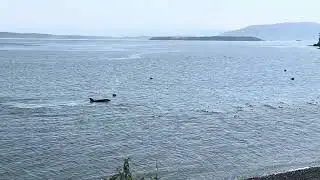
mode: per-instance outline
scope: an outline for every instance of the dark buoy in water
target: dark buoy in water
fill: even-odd
[[[291,78],[291,80],[295,80],[295,78]]]
[[[114,94],[111,95],[114,97],[118,96],[114,93]]]
[[[154,78],[152,77],[148,78],[151,80]]]
[[[287,69],[284,69],[284,72],[287,72]]]

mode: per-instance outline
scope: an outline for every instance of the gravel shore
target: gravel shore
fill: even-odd
[[[299,170],[282,173],[276,174],[260,177],[249,178],[246,180],[320,180],[320,167],[314,167],[310,168],[304,169]]]

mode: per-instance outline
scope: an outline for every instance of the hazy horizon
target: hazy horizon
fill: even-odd
[[[46,0],[3,0],[0,10],[0,32],[7,32],[32,33],[43,33],[67,35],[75,34],[80,35],[109,36],[141,36],[164,35],[215,35],[225,31],[237,29],[252,25],[281,23],[288,22],[319,22],[320,16],[318,9],[320,2],[313,0],[309,0],[307,4],[298,0],[282,1],[271,0],[267,2],[259,2],[252,0],[244,0],[240,2],[235,0],[221,0],[217,1],[201,0],[197,1],[185,0],[139,0],[135,1],[121,0],[117,1],[105,0],[94,0],[90,1],[78,0],[58,0],[54,1]]]

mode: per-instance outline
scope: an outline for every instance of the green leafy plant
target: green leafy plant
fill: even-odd
[[[124,161],[122,168],[121,167],[117,169],[117,173],[108,178],[103,179],[105,180],[134,180],[133,176],[131,171],[129,162],[130,160],[129,158],[125,158]],[[134,179],[145,180],[149,179],[152,180],[160,180],[160,178],[158,176],[158,165],[156,164],[157,171],[155,176],[152,176],[148,178],[144,177],[136,178]]]

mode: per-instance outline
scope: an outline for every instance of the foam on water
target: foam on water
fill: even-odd
[[[25,109],[29,109],[46,108],[65,107],[79,106],[80,105],[88,104],[89,101],[80,100],[74,101],[55,101],[51,102],[48,100],[47,99],[44,103],[41,99],[40,101],[35,99],[30,99],[25,102],[21,102],[21,100],[17,101],[1,103],[4,106],[19,108]]]
[[[132,54],[127,56],[121,57],[108,58],[108,60],[125,60],[136,59],[140,59],[142,54],[143,53],[138,53],[136,54]]]

